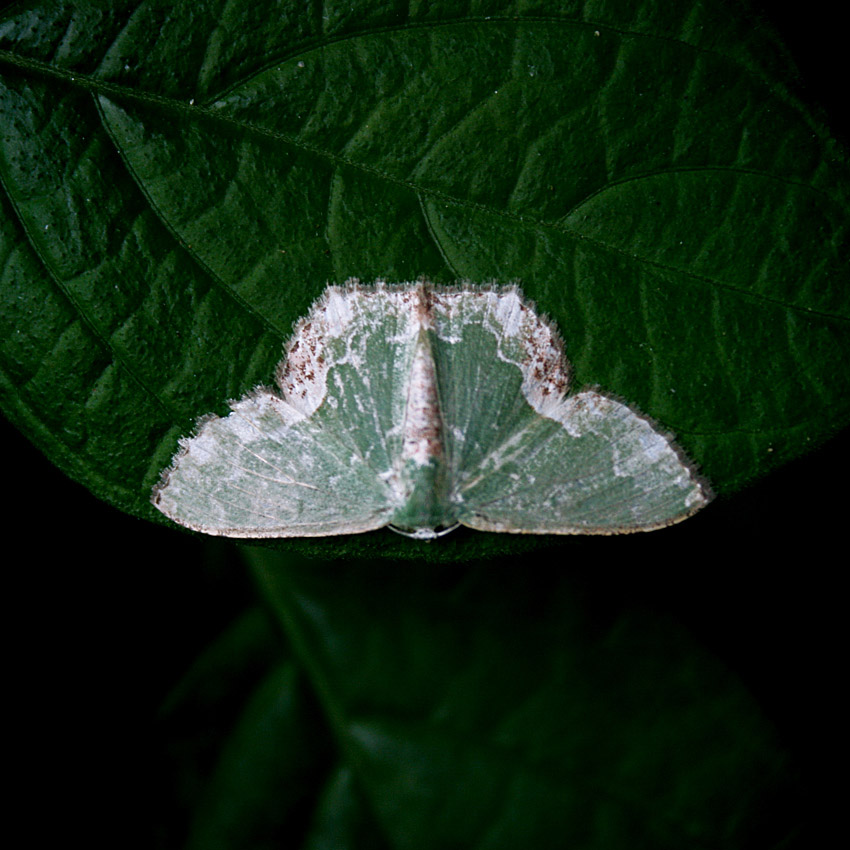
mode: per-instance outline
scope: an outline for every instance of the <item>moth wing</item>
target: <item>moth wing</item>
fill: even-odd
[[[508,442],[494,448],[484,460],[479,475],[469,481],[459,494],[464,506],[460,522],[472,528],[488,531],[549,534],[608,534],[652,530],[680,521],[705,505],[711,496],[665,436],[627,406],[598,393],[585,392],[567,399],[550,412],[555,418],[533,414]]]
[[[525,533],[613,533],[653,529],[681,520],[706,504],[710,497],[668,439],[628,406],[592,391],[565,398],[570,376],[557,332],[516,289],[481,289],[439,293],[435,304],[435,362],[454,501],[461,524],[480,530]]]
[[[528,379],[522,368],[528,359],[527,342],[539,330],[552,337],[551,329],[542,323],[516,289],[454,289],[435,295],[433,353],[437,377],[439,402],[448,468],[456,489],[464,487],[471,478],[476,478],[498,447],[509,445],[515,434],[539,418],[523,393]],[[562,366],[559,342],[551,348],[550,359],[559,370]]]
[[[317,536],[357,533],[380,528],[388,523],[391,512],[389,490],[335,412],[327,404],[309,417],[303,417],[270,392],[259,392],[234,404],[230,416],[208,418],[196,436],[184,441],[180,452],[154,492],[154,505],[178,523],[209,534],[243,538]]]

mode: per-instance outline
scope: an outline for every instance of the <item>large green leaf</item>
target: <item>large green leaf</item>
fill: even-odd
[[[260,383],[269,383],[290,327],[327,283],[349,277],[517,280],[562,329],[577,385],[596,384],[626,399],[670,429],[719,493],[731,491],[824,439],[849,418],[847,165],[825,128],[796,96],[793,69],[779,42],[736,2],[502,2],[404,4],[372,2],[65,2],[16,3],[0,19],[0,179],[2,183],[2,403],[8,414],[60,467],[111,503],[140,516],[160,519],[148,501],[151,488],[193,421]],[[442,545],[439,554],[454,557],[504,546],[483,534]],[[378,533],[358,546],[398,554],[408,544]]]

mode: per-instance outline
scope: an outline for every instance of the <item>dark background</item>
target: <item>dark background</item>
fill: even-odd
[[[88,846],[125,846],[146,833],[146,799],[159,769],[152,723],[158,703],[199,650],[255,593],[235,546],[162,527],[119,513],[61,474],[3,419],[0,432],[11,472],[4,490],[8,622],[6,696],[14,782],[22,804],[41,806],[42,816],[25,818],[30,846],[40,846],[47,832],[86,836]],[[846,756],[843,722],[847,707],[837,683],[846,678],[846,601],[838,577],[846,571],[847,477],[850,472],[850,431],[845,430],[813,453],[785,467],[734,497],[720,499],[690,521],[669,530],[608,541],[570,541],[516,565],[527,570],[578,570],[583,581],[677,619],[741,676],[777,729],[799,775],[801,794],[788,805],[799,806],[805,830],[790,847],[815,846],[836,828],[844,805],[831,776]],[[769,6],[768,14],[800,66],[804,97],[822,107],[834,132],[848,144],[845,33],[830,4],[818,0],[799,6]]]

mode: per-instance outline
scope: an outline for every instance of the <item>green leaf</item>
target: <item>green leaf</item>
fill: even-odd
[[[738,848],[791,847],[802,825],[798,784],[773,728],[738,676],[695,640],[680,622],[652,605],[658,590],[637,601],[625,568],[584,568],[540,570],[530,582],[512,561],[442,568],[368,563],[326,564],[296,561],[277,553],[247,550],[247,557],[283,642],[265,612],[252,608],[238,617],[207,648],[164,703],[158,737],[166,759],[149,780],[168,795],[151,819],[163,847],[340,848],[521,847]],[[782,700],[788,702],[787,679],[783,676]]]
[[[562,329],[577,388],[592,383],[623,397],[671,431],[719,493],[728,493],[814,446],[849,420],[847,161],[820,120],[797,98],[793,68],[779,42],[740,5],[728,2],[515,3],[485,0],[470,11],[459,4],[284,3],[51,2],[17,3],[0,18],[0,108],[2,405],[8,416],[59,466],[102,498],[134,514],[159,521],[148,494],[194,421],[271,378],[289,328],[328,282],[360,277],[517,280]],[[467,535],[427,554],[447,559],[536,544]],[[378,534],[355,544],[314,543],[310,551],[421,553],[422,547]]]
[[[330,754],[328,737],[318,722],[309,695],[292,663],[273,668],[250,697],[237,723],[225,740],[213,773],[197,806],[186,850],[227,850],[234,847],[285,846],[293,817],[310,799],[312,788],[325,771]]]
[[[461,847],[506,848],[541,846],[601,848],[768,847],[787,837],[796,825],[793,807],[778,815],[776,806],[791,787],[783,756],[764,717],[737,679],[671,620],[617,599],[604,587],[588,588],[560,569],[527,581],[512,562],[440,571],[370,564],[340,565],[285,562],[277,554],[255,551],[249,555],[260,583],[318,697],[345,766],[315,810],[314,824],[323,824],[326,811],[345,834],[352,817],[395,848]],[[341,839],[323,846],[354,846]],[[355,788],[362,799],[351,806]]]

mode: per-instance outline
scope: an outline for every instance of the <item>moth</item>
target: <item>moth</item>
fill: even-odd
[[[359,533],[386,527],[416,539],[432,540],[462,525],[483,531],[536,534],[609,534],[652,530],[683,520],[708,503],[711,494],[670,438],[628,405],[596,389],[569,394],[569,368],[558,331],[515,286],[475,285],[437,286],[426,281],[365,285],[354,279],[341,286],[330,286],[295,327],[276,374],[277,389],[259,388],[231,404],[230,415],[203,417],[194,436],[186,438],[152,493],[155,506],[174,521],[204,533],[244,538],[311,537]]]

